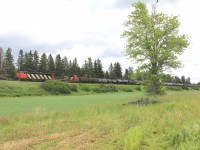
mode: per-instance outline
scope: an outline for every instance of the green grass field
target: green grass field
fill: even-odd
[[[115,93],[97,94],[77,96],[42,96],[22,97],[1,97],[0,100],[0,117],[13,117],[27,113],[41,112],[51,112],[61,110],[66,110],[77,109],[83,107],[89,107],[92,105],[100,105],[109,102],[114,102],[112,103],[119,102],[125,102],[130,101],[133,97],[133,99],[138,97],[142,95],[142,92],[131,92],[125,93],[119,92],[121,93]]]
[[[111,93],[106,93],[85,95],[55,96],[36,96],[14,97],[0,97],[0,149],[4,150],[13,149],[19,150],[32,149],[60,149],[79,150],[85,149],[89,150],[98,149],[102,150],[106,149],[121,150],[136,150],[140,149],[155,150],[166,149],[173,150],[200,150],[200,92],[193,90],[187,91],[169,92],[165,95],[157,97],[163,102],[155,105],[122,105],[142,97],[146,97],[142,91]]]

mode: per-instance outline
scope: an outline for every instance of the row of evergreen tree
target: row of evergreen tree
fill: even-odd
[[[37,50],[33,51],[25,52],[21,49],[19,52],[17,62],[15,66],[14,63],[14,59],[12,54],[12,50],[13,49],[9,48],[4,52],[2,48],[0,48],[0,74],[2,74],[9,77],[14,77],[17,70],[22,70],[24,71],[35,72],[50,73],[54,72],[55,73],[57,77],[70,76],[77,74],[75,75],[86,77],[104,78],[117,79],[132,79],[134,74],[132,66],[125,70],[125,72],[126,73],[122,74],[122,68],[120,62],[110,63],[109,67],[107,71],[104,71],[103,68],[102,63],[100,59],[97,59],[93,61],[91,57],[89,57],[85,60],[83,65],[81,67],[79,66],[77,58],[72,59],[74,60],[69,59],[65,56],[63,57],[59,54],[56,55],[55,60],[50,53],[48,56],[45,52],[40,57]]]

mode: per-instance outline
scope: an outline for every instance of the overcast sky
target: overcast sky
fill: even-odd
[[[27,52],[37,50],[38,50],[41,55],[44,52],[48,54],[51,53],[54,57],[60,53],[62,57],[66,56],[70,59],[77,58],[80,65],[82,65],[85,59],[91,56],[93,60],[99,58],[103,64],[104,70],[107,70],[110,63],[119,62],[121,63],[123,69],[128,68],[130,66],[136,69],[136,66],[130,60],[126,58],[123,52],[124,48],[125,40],[120,38],[120,36],[124,30],[123,23],[132,10],[131,5],[136,0],[1,0],[0,3],[0,45],[5,51],[9,46],[13,51],[13,55],[17,58],[19,50],[22,49]],[[200,54],[199,50],[200,46],[199,38],[200,32],[200,24],[199,19],[200,9],[200,1],[196,0],[159,0],[157,7],[157,11],[165,13],[169,15],[179,15],[179,20],[181,23],[180,32],[189,35],[191,39],[191,45],[180,58],[184,65],[184,68],[172,72],[174,75],[190,77],[192,82],[196,82],[200,81]],[[140,0],[147,4],[150,9],[156,0]]]

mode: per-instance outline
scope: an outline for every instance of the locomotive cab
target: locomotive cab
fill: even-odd
[[[16,79],[20,79],[25,80],[27,79],[27,72],[25,71],[18,71],[16,74]]]

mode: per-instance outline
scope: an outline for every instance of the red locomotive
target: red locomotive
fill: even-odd
[[[16,79],[22,80],[35,81],[41,81],[50,80],[54,80],[55,76],[54,78],[54,73],[50,74],[37,73],[33,73],[25,71],[18,71],[16,74]]]

